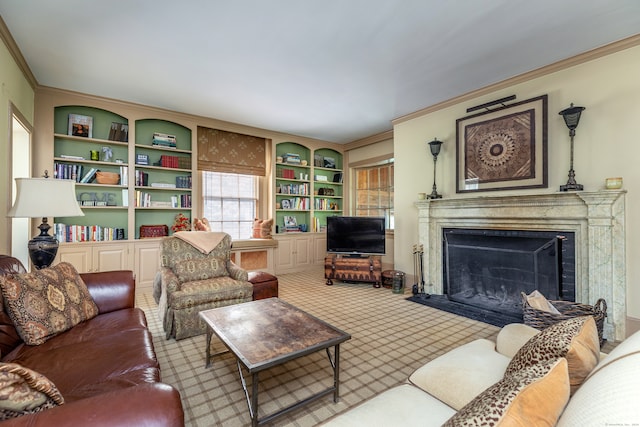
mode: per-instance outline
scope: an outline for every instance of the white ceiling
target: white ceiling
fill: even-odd
[[[39,84],[159,107],[329,141],[344,143],[392,129],[391,120],[468,92],[627,37],[640,32],[640,0],[225,0],[1,0],[0,13]]]

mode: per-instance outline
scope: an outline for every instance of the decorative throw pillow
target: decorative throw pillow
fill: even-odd
[[[211,256],[206,256],[208,257],[197,259],[188,259],[175,263],[173,270],[181,284],[182,283],[199,280],[206,280],[212,278],[224,276],[228,276],[228,272],[226,266],[226,261],[224,258]]]
[[[13,321],[20,336],[27,345],[38,345],[84,321],[95,317],[98,313],[98,308],[90,294],[84,282],[74,267],[68,263],[60,263],[51,268],[47,268],[30,273],[8,275],[0,278],[0,285],[4,297],[6,310]]]
[[[481,426],[554,426],[569,400],[569,383],[567,361],[563,358],[553,360],[547,360],[524,368],[514,375],[507,375],[501,380],[481,393],[445,423],[444,427]]]
[[[194,220],[194,228],[193,226],[194,231],[211,231],[210,225],[207,219],[203,217],[202,219],[196,218]]]
[[[253,229],[252,238],[271,239],[272,237],[272,229],[274,221],[273,219],[265,220],[255,218],[253,225]]]
[[[0,420],[4,420],[31,413],[37,412],[63,404],[64,400],[56,386],[45,376],[14,363],[0,363]]]
[[[584,380],[597,364],[599,360],[600,350],[597,328],[593,316],[581,316],[559,322],[546,328],[526,342],[515,355],[507,367],[505,375],[512,375],[525,368],[538,363],[563,357],[567,359],[572,394],[577,390]]]

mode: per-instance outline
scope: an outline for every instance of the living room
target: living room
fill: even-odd
[[[578,52],[570,58],[559,58],[553,63],[508,79],[477,87],[472,91],[393,119],[388,131],[351,141],[344,145],[351,164],[393,153],[395,165],[395,225],[393,243],[393,268],[410,273],[414,272],[412,246],[421,243],[428,247],[428,241],[423,241],[419,208],[418,193],[430,193],[434,178],[443,199],[476,201],[488,197],[534,196],[556,194],[560,186],[566,184],[570,161],[569,131],[558,112],[573,104],[585,107],[575,137],[574,167],[577,181],[584,185],[584,193],[605,192],[605,178],[622,177],[624,182],[621,196],[625,202],[622,218],[625,219],[623,242],[615,241],[611,245],[624,247],[622,261],[616,262],[615,279],[623,278],[615,293],[618,316],[622,316],[618,326],[616,338],[628,336],[640,328],[640,267],[631,262],[640,254],[640,230],[631,219],[640,215],[640,199],[634,196],[640,181],[634,155],[637,151],[633,126],[640,115],[640,83],[637,77],[640,71],[640,36],[636,34],[586,52]],[[466,109],[514,95],[517,103],[547,94],[547,183],[539,188],[487,191],[456,192],[458,186],[457,120],[468,116]],[[34,87],[15,57],[15,47],[4,39],[0,53],[2,82],[0,133],[7,134],[10,127],[7,121],[9,104],[14,105],[33,127],[39,127],[34,120],[38,91],[52,89]],[[0,229],[5,230],[0,241],[0,253],[10,254],[8,232],[9,220],[4,216],[11,204],[7,202],[0,220]],[[425,272],[427,291],[437,293],[441,272],[429,268],[437,263],[429,262]],[[38,153],[33,163],[34,174],[51,167],[51,153]],[[0,175],[0,193],[7,201],[10,185],[7,156]],[[435,138],[443,142],[435,167],[427,143]],[[251,133],[255,128],[233,124],[226,124],[237,131]],[[265,132],[264,136],[284,141],[290,135]],[[214,117],[197,118],[205,124],[222,122]],[[0,141],[0,148],[4,154],[9,151],[7,138]],[[585,294],[588,303],[593,303],[600,295]],[[585,275],[591,271],[584,262]],[[412,283],[415,277],[408,277],[407,283]]]

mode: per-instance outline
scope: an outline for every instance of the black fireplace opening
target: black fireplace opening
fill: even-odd
[[[573,232],[554,231],[445,228],[442,235],[443,296],[433,295],[429,298],[409,298],[423,304],[499,326],[514,322],[522,322],[522,292],[528,294],[535,290],[540,291],[547,299],[575,301],[575,237]]]
[[[514,230],[472,229],[449,228],[443,230],[443,291],[449,300],[482,310],[489,310],[508,320],[522,319],[522,292],[528,294],[535,290],[540,291],[547,299],[575,301],[575,255],[574,232]]]

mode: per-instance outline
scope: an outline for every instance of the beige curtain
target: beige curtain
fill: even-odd
[[[197,130],[198,144],[198,170],[265,176],[266,172],[266,139],[247,135],[198,126]]]

